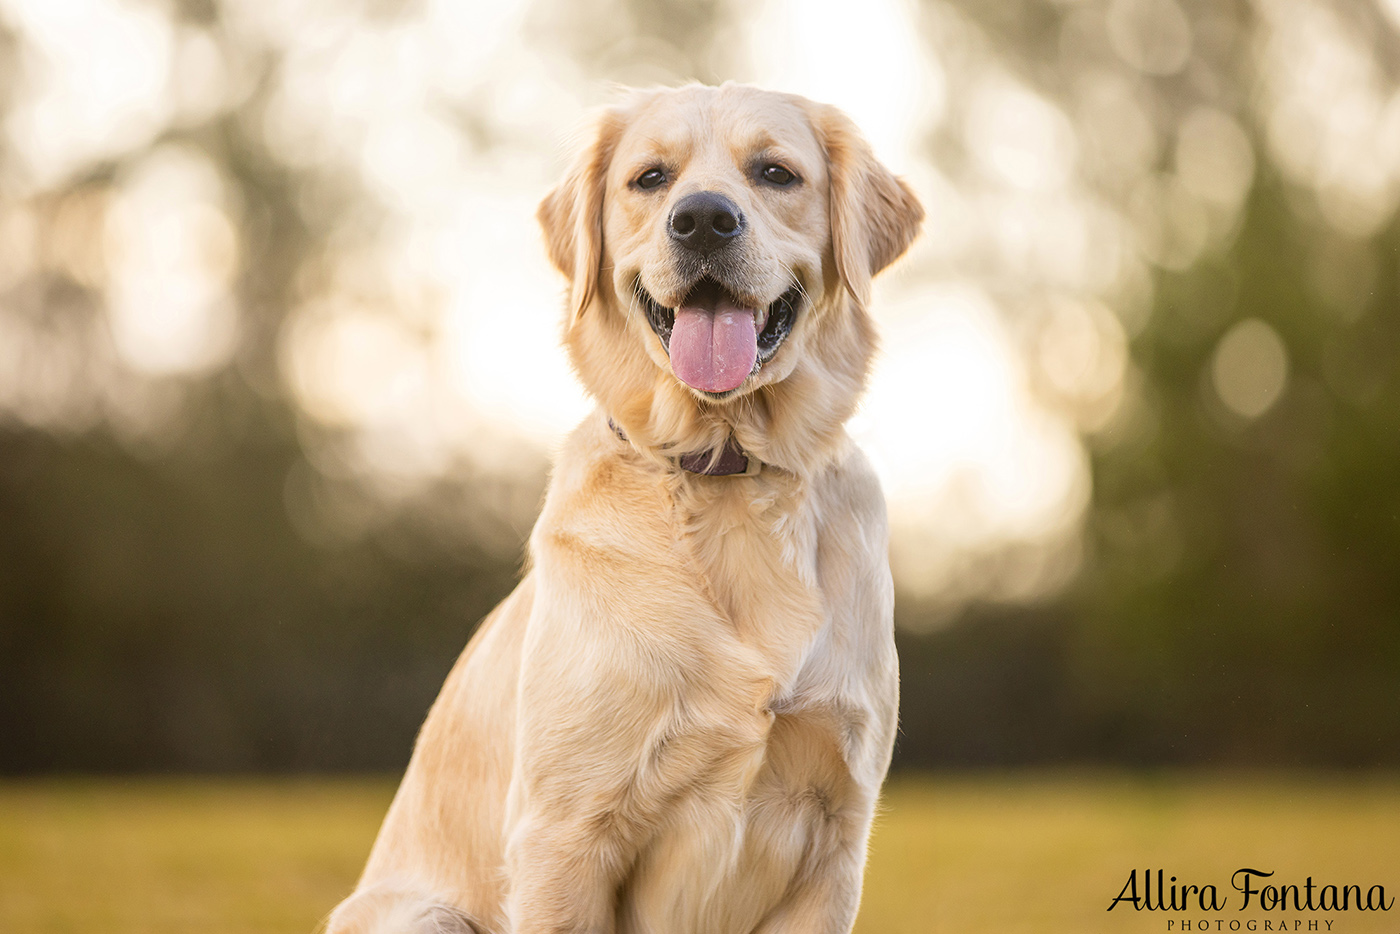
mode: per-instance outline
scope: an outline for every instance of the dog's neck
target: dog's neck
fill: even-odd
[[[731,434],[720,448],[683,454],[675,460],[681,468],[691,473],[709,476],[752,476],[759,472],[761,461],[746,452]],[[607,423],[619,439],[625,442],[629,440],[626,434],[610,417]]]

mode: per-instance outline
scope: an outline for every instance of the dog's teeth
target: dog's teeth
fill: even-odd
[[[769,314],[767,308],[755,310],[755,328],[756,332],[762,332],[768,319]]]

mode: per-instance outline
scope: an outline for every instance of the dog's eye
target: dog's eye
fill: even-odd
[[[763,168],[761,176],[765,181],[778,186],[788,186],[797,180],[796,175],[782,165],[772,164]]]
[[[643,173],[636,179],[635,183],[638,188],[645,190],[653,189],[664,183],[667,179],[664,171],[658,168],[652,168]]]

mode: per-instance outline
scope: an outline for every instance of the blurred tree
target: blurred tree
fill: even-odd
[[[1360,313],[1348,320],[1325,308],[1308,279],[1326,234],[1295,214],[1278,179],[1265,176],[1255,190],[1241,234],[1228,256],[1162,277],[1152,318],[1132,346],[1142,372],[1141,395],[1093,445],[1094,488],[1086,568],[1068,594],[1039,608],[981,606],[929,635],[902,634],[904,726],[899,759],[905,765],[1016,764],[1061,761],[1308,766],[1394,765],[1400,757],[1400,498],[1394,476],[1400,457],[1400,314],[1400,228],[1394,226],[1370,243],[1346,245],[1376,260]],[[1289,355],[1289,386],[1268,412],[1248,422],[1213,399],[1212,367],[1221,336],[1245,318],[1265,321],[1284,337]],[[1209,303],[1224,312],[1206,329],[1189,323]],[[915,600],[900,603],[901,619],[917,628],[921,609]]]
[[[1178,268],[1158,268],[1151,311],[1129,346],[1135,371],[1114,422],[1089,436],[1094,486],[1088,521],[1086,567],[1068,593],[1042,609],[974,608],[948,630],[904,639],[906,764],[1086,759],[1125,762],[1351,766],[1400,762],[1400,498],[1395,481],[1400,443],[1400,227],[1393,219],[1374,233],[1339,232],[1313,193],[1281,175],[1268,137],[1270,112],[1242,107],[1258,85],[1263,27],[1248,4],[1189,6],[1199,43],[1196,62],[1215,76],[1208,84],[1195,64],[1163,77],[1139,76],[1164,135],[1180,134],[1183,117],[1195,105],[1226,102],[1249,123],[1258,165],[1241,217],[1223,249]],[[1132,3],[1068,6],[1030,1],[1008,5],[961,5],[1009,48],[1028,79],[1045,93],[1071,103],[1082,62],[1061,59],[1070,43],[1082,59],[1089,31],[1072,21],[1092,10],[1101,24]],[[1327,8],[1371,37],[1394,86],[1397,47],[1377,9],[1342,4]],[[1096,68],[1117,67],[1104,32]],[[922,609],[906,600],[905,621],[917,625]]]
[[[1355,764],[1396,761],[1400,737],[1400,497],[1394,481],[1400,446],[1400,322],[1399,231],[1394,225],[1372,241],[1341,245],[1367,258],[1369,285],[1352,317],[1327,308],[1310,278],[1332,236],[1297,215],[1280,180],[1267,174],[1257,184],[1242,231],[1227,257],[1162,277],[1156,311],[1133,349],[1146,377],[1136,425],[1094,451],[1096,494],[1090,529],[1094,557],[1074,599],[1082,615],[1074,639],[1080,702],[1114,712],[1119,734],[1109,741],[1137,759],[1167,748],[1174,760]],[[1248,420],[1217,399],[1225,337],[1244,320],[1262,321],[1280,335],[1287,352],[1287,386],[1267,412]],[[1205,305],[1220,309],[1208,326],[1195,323]]]
[[[12,132],[0,141],[0,770],[393,768],[403,762],[422,714],[476,622],[509,588],[543,481],[543,459],[527,452],[511,478],[453,459],[432,482],[377,488],[344,466],[354,432],[307,415],[287,382],[284,337],[294,310],[330,294],[334,278],[375,248],[393,213],[361,175],[316,149],[325,144],[281,110],[289,52],[238,17],[257,7],[210,1],[141,10],[170,20],[186,103],[164,111],[151,132],[44,185]],[[905,594],[898,605],[905,709],[899,761],[907,766],[1077,761],[1350,765],[1400,762],[1400,494],[1394,478],[1400,444],[1400,237],[1388,188],[1358,200],[1344,184],[1308,185],[1298,155],[1279,149],[1266,61],[1281,17],[1323,16],[1339,33],[1367,38],[1377,94],[1394,103],[1400,47],[1376,4],[1029,0],[995,4],[925,0],[926,42],[948,62],[950,114],[927,145],[951,181],[972,190],[982,184],[968,137],[970,87],[997,69],[1039,94],[1073,127],[1079,186],[1124,228],[1114,243],[1152,269],[1146,310],[1118,303],[1132,359],[1116,416],[1081,422],[1094,473],[1082,573],[1064,593],[1028,606],[983,601],[958,614]],[[159,172],[210,165],[222,191],[218,215],[195,214],[214,260],[227,260],[237,340],[226,361],[183,372],[134,372],[114,349],[109,229],[130,181],[154,155],[175,153]],[[614,0],[597,8],[538,0],[522,26],[532,39],[594,81],[722,80],[736,68],[741,8],[731,3]],[[0,16],[0,116],[13,116],[36,56]],[[443,104],[471,150],[491,147],[505,131],[472,95]],[[415,4],[349,2],[343,15],[392,25]],[[990,283],[1011,314],[1040,297],[1036,281]],[[211,105],[194,93],[204,80],[224,88]],[[220,252],[219,217],[230,226],[232,245]]]
[[[305,439],[334,443],[301,421],[278,368],[278,340],[289,308],[305,296],[308,274],[351,233],[372,226],[376,205],[355,179],[322,164],[294,165],[268,145],[262,119],[283,65],[281,53],[224,26],[220,3],[188,3],[175,8],[175,19],[210,36],[228,70],[243,73],[247,92],[198,122],[172,121],[145,144],[98,162],[56,186],[1,205],[4,221],[34,217],[34,260],[0,285],[0,321],[21,324],[27,357],[10,359],[26,380],[60,379],[69,410],[10,411],[0,424],[0,773],[50,769],[188,769],[387,768],[404,762],[414,733],[448,668],[479,618],[511,588],[517,567],[516,551],[479,543],[519,540],[520,530],[501,517],[530,511],[542,485],[542,462],[522,464],[519,492],[465,465],[376,524],[371,534],[341,539],[315,515],[298,526],[289,514],[305,499],[330,499],[343,510],[368,501],[368,492],[323,477],[306,463]],[[185,146],[209,160],[230,192],[240,260],[232,290],[240,339],[229,363],[205,373],[137,378],[113,367],[103,305],[101,259],[86,276],[74,250],[101,251],[102,212],[114,193],[114,179],[156,149]],[[134,430],[107,393],[115,383],[166,415],[153,427]],[[0,149],[0,189],[22,187],[23,172],[13,151]],[[0,74],[18,73],[19,43],[0,34]],[[71,231],[76,204],[97,212],[80,236]]]

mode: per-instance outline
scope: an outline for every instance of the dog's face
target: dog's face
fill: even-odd
[[[805,113],[793,103],[754,93],[713,96],[694,88],[659,97],[630,120],[619,138],[607,174],[603,224],[605,245],[612,262],[612,285],[616,294],[634,297],[656,339],[647,343],[656,361],[696,391],[714,398],[782,376],[778,356],[805,306],[819,305],[824,291],[822,265],[829,238],[826,158]]]
[[[863,309],[871,276],[904,252],[923,214],[909,190],[876,161],[844,115],[794,96],[727,84],[637,93],[628,103],[601,116],[595,137],[564,182],[544,200],[539,213],[553,261],[571,280],[571,318],[565,337],[584,382],[610,409],[642,407],[641,391],[654,417],[659,395],[663,403],[720,406],[782,382],[797,373],[831,370],[855,401],[874,342]]]

